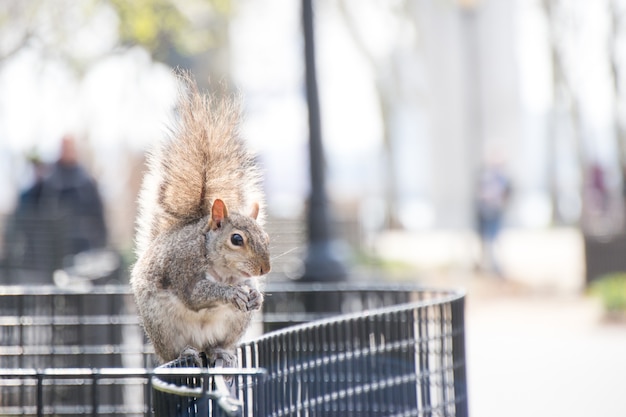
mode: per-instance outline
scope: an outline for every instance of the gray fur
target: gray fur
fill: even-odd
[[[269,239],[262,227],[263,209],[263,196],[260,184],[260,173],[251,154],[235,130],[239,115],[232,101],[219,101],[202,96],[189,77],[181,77],[186,89],[179,102],[179,121],[170,140],[158,146],[151,154],[139,201],[137,248],[138,259],[131,272],[131,284],[145,329],[161,361],[171,361],[189,349],[206,352],[210,358],[221,357],[232,363],[233,349],[249,325],[253,311],[261,308],[263,297],[258,284],[259,277],[270,271]],[[236,233],[243,237],[245,243],[240,247],[232,243],[231,236]],[[255,204],[259,204],[260,212],[257,220],[247,215],[254,212]]]

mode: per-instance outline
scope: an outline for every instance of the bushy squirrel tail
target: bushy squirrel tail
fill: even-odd
[[[139,213],[137,221],[136,251],[139,256],[158,235],[197,220],[209,214],[214,200],[218,198],[224,201],[230,213],[250,214],[256,202],[260,208],[257,222],[264,223],[264,202],[260,171],[252,154],[241,137],[238,130],[241,115],[239,101],[231,97],[218,98],[201,94],[193,78],[188,73],[181,73],[177,75],[181,84],[175,119],[168,139],[158,144],[148,155],[148,171],[145,175],[139,197]]]

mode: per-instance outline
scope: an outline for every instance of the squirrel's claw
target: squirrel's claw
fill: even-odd
[[[248,307],[247,307],[249,299],[249,293],[246,288],[239,286],[233,288],[234,292],[233,296],[231,300],[236,307],[242,311],[248,311]]]
[[[223,367],[228,368],[237,367],[238,360],[236,355],[232,352],[228,350],[220,348],[207,348],[206,351],[209,366],[214,367],[217,359],[222,359],[223,363]]]
[[[203,367],[203,363],[202,359],[198,350],[191,346],[187,346],[180,354],[179,357],[180,361],[185,360],[189,361],[189,359],[193,363],[198,367]]]
[[[244,286],[238,286],[233,288],[234,292],[233,296],[231,299],[234,305],[239,309],[244,312],[248,311],[257,310],[261,308],[263,301],[263,296],[258,290]]]
[[[263,296],[259,291],[255,289],[251,289],[248,294],[248,298],[247,307],[248,311],[256,310],[260,309],[263,303]]]

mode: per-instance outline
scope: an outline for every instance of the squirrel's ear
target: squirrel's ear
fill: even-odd
[[[228,216],[227,210],[225,205],[223,201],[217,198],[213,203],[211,211],[210,228],[214,230],[221,227],[222,222],[224,218]]]
[[[253,205],[252,210],[249,216],[256,220],[258,216],[259,212],[259,206],[258,202],[254,202]]]

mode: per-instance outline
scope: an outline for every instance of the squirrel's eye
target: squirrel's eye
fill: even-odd
[[[243,246],[244,242],[244,241],[243,237],[239,234],[233,234],[231,237],[231,243],[236,246]]]

